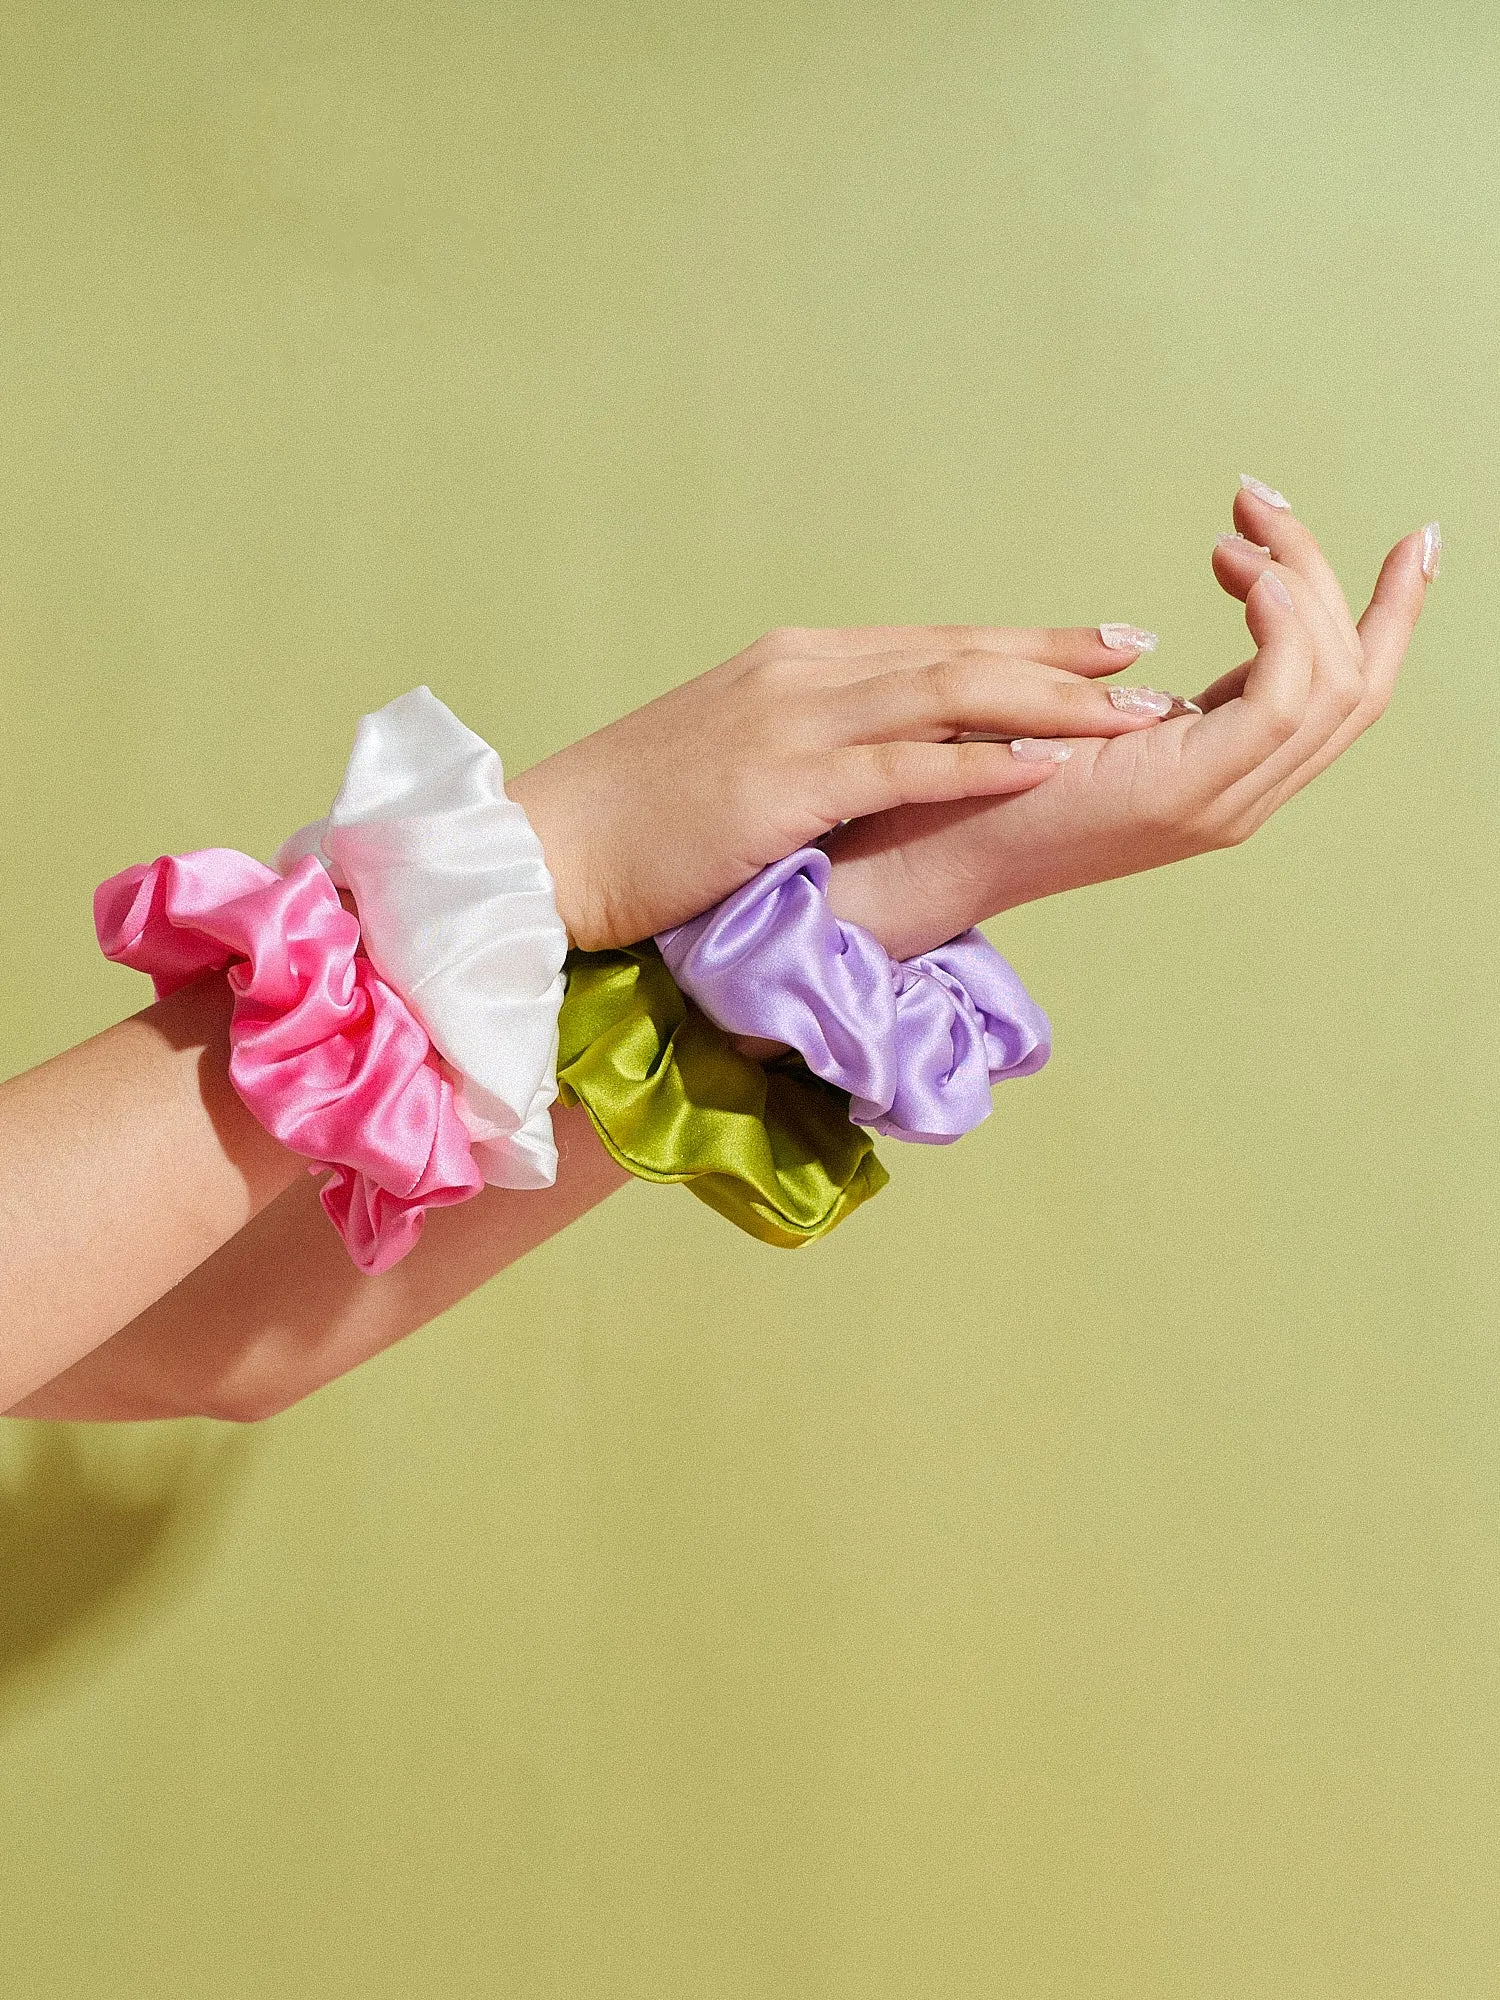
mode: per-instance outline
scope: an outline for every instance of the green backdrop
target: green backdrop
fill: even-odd
[[[0,1426],[0,1990],[21,2000],[781,2000],[1470,2000],[1500,1987],[1494,922],[1500,25],[1489,5],[1020,0],[391,4],[27,0],[0,19],[0,648],[7,835],[0,1060],[17,1070],[141,1004],[141,985],[96,959],[87,910],[98,877],[161,850],[223,842],[263,853],[331,797],[355,716],[425,679],[520,765],[786,622],[1138,620],[1163,632],[1158,678],[1197,687],[1243,655],[1240,621],[1207,565],[1242,466],[1287,489],[1359,591],[1395,535],[1440,514],[1450,556],[1393,711],[1375,735],[1243,851],[1015,912],[991,928],[1054,1015],[1057,1056],[956,1153],[890,1148],[893,1189],[821,1248],[788,1256],[743,1239],[682,1193],[636,1186],[408,1345],[264,1428]]]

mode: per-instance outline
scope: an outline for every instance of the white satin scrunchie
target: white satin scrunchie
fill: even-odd
[[[274,865],[283,875],[307,854],[317,854],[337,885],[351,890],[356,900],[365,949],[376,971],[405,1000],[454,1074],[457,1105],[486,1183],[525,1190],[553,1185],[558,1167],[549,1109],[557,1093],[556,1064],[567,940],[541,846],[523,809],[505,795],[502,759],[424,686],[361,719],[341,789],[327,818],[297,832],[279,851]]]

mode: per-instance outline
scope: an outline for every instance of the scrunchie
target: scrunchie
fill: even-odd
[[[552,1186],[558,1166],[549,1110],[556,1094],[557,1025],[567,941],[540,843],[520,805],[506,797],[501,758],[423,686],[361,719],[341,789],[327,819],[294,834],[275,860],[283,872],[313,853],[356,899],[365,950],[383,978],[401,995],[457,1075],[457,1104],[485,1181],[514,1189]]]
[[[560,1018],[559,1083],[563,1103],[582,1102],[605,1148],[628,1172],[655,1182],[678,1182],[749,1234],[774,1245],[794,1247],[825,1234],[888,1181],[867,1134],[849,1122],[847,1099],[797,1066],[763,1067],[743,1054],[681,994],[653,944],[629,948],[568,956],[568,984]]]
[[[989,1115],[991,1084],[1039,1070],[1050,1054],[1050,1026],[1012,969],[977,929],[907,961],[893,961],[869,931],[835,917],[825,897],[832,864],[821,848],[804,848],[767,868],[712,910],[657,937],[663,958],[680,986],[723,1030],[782,1043],[796,1050],[814,1074],[850,1093],[849,1118],[886,1136],[925,1143],[951,1143]]]
[[[282,1144],[334,1174],[321,1193],[322,1203],[358,1268],[373,1276],[391,1267],[417,1244],[426,1210],[468,1200],[484,1186],[448,1081],[441,1073],[426,1031],[358,949],[361,932],[321,865],[307,858],[285,877],[238,851],[210,849],[132,867],[104,882],[95,893],[95,922],[100,946],[109,959],[152,975],[158,999],[210,971],[225,970],[233,993],[229,1079],[251,1112]]]

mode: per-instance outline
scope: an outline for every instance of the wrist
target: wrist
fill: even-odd
[[[522,808],[542,848],[547,871],[552,881],[558,914],[566,931],[569,945],[590,950],[602,949],[609,941],[604,924],[593,911],[585,887],[587,872],[580,848],[578,816],[564,766],[565,750],[506,780],[507,797]]]
[[[905,960],[934,949],[990,917],[1049,892],[1045,886],[1025,880],[1023,855],[1002,856],[975,837],[963,840],[963,823],[994,804],[987,799],[846,823],[822,843],[832,863],[827,899],[835,915],[870,932],[894,959]]]

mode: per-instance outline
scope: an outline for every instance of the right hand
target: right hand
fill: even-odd
[[[1067,751],[1049,761],[1037,739],[1112,737],[1151,727],[1156,717],[1118,711],[1093,677],[1115,673],[1138,657],[1138,648],[1110,649],[1097,631],[960,627],[774,631],[737,656],[508,781],[541,838],[563,920],[574,943],[590,951],[632,943],[700,914],[773,862],[849,820],[914,804],[1014,794],[1044,786],[1061,767]],[[952,742],[967,731],[1031,740],[1033,757],[1005,742]]]

